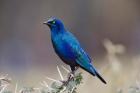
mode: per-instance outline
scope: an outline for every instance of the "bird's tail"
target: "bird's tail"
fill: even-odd
[[[96,70],[95,72],[97,77],[105,84],[106,84],[106,82]]]
[[[106,82],[102,77],[96,70],[97,69],[92,68],[93,72],[93,74],[99,78],[105,85],[106,83]]]

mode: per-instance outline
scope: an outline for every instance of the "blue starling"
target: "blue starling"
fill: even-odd
[[[47,25],[48,25],[51,31],[51,38],[53,46],[54,49],[56,53],[60,58],[63,62],[70,66],[70,67],[73,73],[75,71],[77,67],[80,67],[91,74],[91,75],[96,76],[105,84],[106,84],[106,82],[97,71],[94,66],[93,66],[91,62],[93,61],[91,59],[81,46],[79,42],[74,35],[67,30],[64,25],[59,19],[55,18],[51,18],[47,21],[43,23]]]

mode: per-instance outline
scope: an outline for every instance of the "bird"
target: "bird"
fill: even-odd
[[[88,72],[92,75],[97,77],[105,84],[107,83],[102,77],[99,73],[94,66],[93,64],[92,66],[92,62],[91,58],[82,47],[80,43],[76,37],[70,32],[68,31],[61,20],[55,17],[52,17],[50,18],[42,24],[44,24],[47,25],[50,29],[52,45],[54,49],[54,50],[61,60],[66,64],[70,66],[72,72],[76,71],[76,69],[80,67],[81,68]]]

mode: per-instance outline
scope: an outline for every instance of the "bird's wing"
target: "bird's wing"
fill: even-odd
[[[106,83],[106,82],[98,72],[95,67],[91,64],[91,61],[89,57],[84,51],[83,49],[80,49],[81,52],[77,52],[79,53],[79,57],[77,57],[76,61],[80,66],[81,67],[90,73],[94,76],[97,76],[105,85]]]
[[[97,71],[93,65],[92,65],[90,57],[88,55],[83,49],[78,41],[74,36],[70,36],[69,40],[67,37],[68,42],[66,43],[69,43],[70,46],[72,51],[73,51],[73,53],[76,57],[76,59],[75,60],[78,65],[85,70],[90,73],[94,76],[97,76],[102,82],[106,84],[106,82]]]
[[[81,48],[78,48],[74,51],[77,51],[77,55],[78,55],[76,59],[77,65],[78,63],[80,67],[81,67],[93,75],[95,75],[95,73],[93,69],[94,69],[92,65],[91,60],[87,53]]]
[[[69,33],[65,33],[67,34],[63,36],[63,40],[65,41],[62,41],[66,43],[66,45],[68,45],[70,49],[72,52],[72,53],[75,57],[75,59],[74,59],[77,64],[84,69],[89,72],[93,74],[94,76],[93,70],[91,70],[92,68],[91,60],[87,53],[85,52],[78,41],[72,34],[68,32]]]

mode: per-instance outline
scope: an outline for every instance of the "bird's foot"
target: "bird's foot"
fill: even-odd
[[[68,77],[66,81],[60,81],[64,84],[62,85],[67,85],[70,81],[74,81],[74,74],[75,73],[72,72],[68,73]]]
[[[75,74],[74,76],[74,72],[70,72],[68,75],[68,81],[73,80],[74,80]]]

